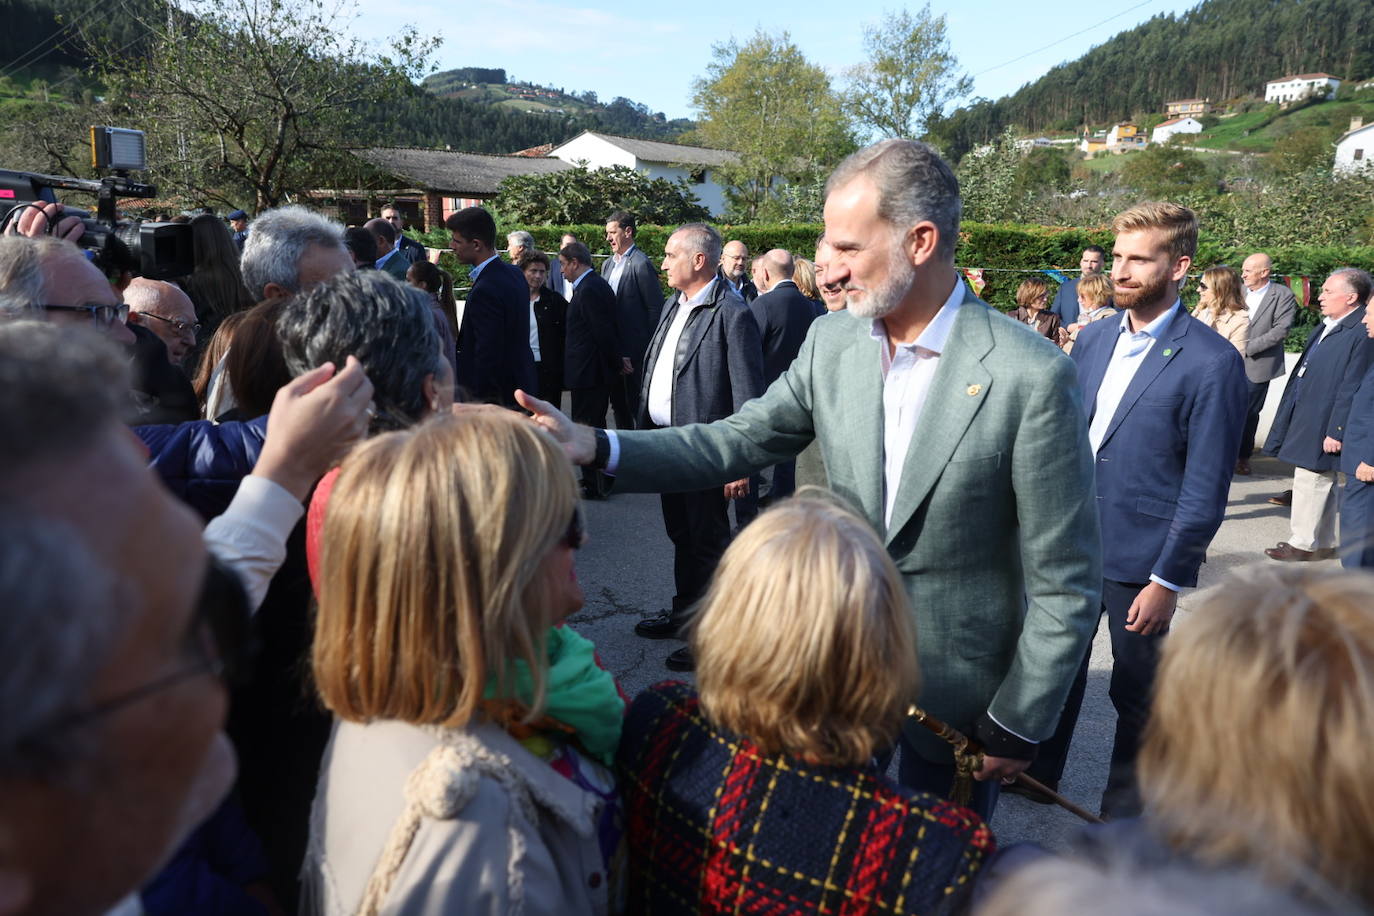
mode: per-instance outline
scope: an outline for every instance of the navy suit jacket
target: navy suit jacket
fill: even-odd
[[[1102,537],[1104,578],[1127,583],[1146,583],[1152,574],[1179,587],[1194,586],[1208,546],[1223,519],[1246,411],[1248,386],[1241,356],[1233,345],[1180,308],[1152,346],[1126,390],[1096,454],[1096,486]],[[1072,353],[1090,424],[1096,407],[1097,395],[1120,333],[1121,319],[1096,321],[1082,328]]]
[[[1340,456],[1340,469],[1353,477],[1359,464],[1364,463],[1374,466],[1374,364],[1367,370],[1358,388],[1353,395],[1345,427]]]
[[[537,392],[537,380],[532,352],[530,348],[529,287],[522,272],[498,258],[487,263],[478,275],[467,297],[457,344],[457,363],[454,380],[471,399],[514,406],[514,389]]]
[[[1065,327],[1077,321],[1080,309],[1077,297],[1077,292],[1080,276],[1066,281],[1059,286],[1054,299],[1049,309],[1050,312],[1060,317],[1061,325]]]
[[[660,358],[674,359],[671,426],[678,426],[696,423],[707,423],[729,416],[764,391],[762,347],[758,327],[748,307],[732,287],[718,276],[708,301],[694,310],[683,331],[675,354],[660,353],[665,335],[679,307],[681,293],[675,293],[665,306],[646,354],[638,418],[639,429],[649,429],[656,425],[648,416],[649,390],[655,366]]]
[[[759,327],[762,339],[765,385],[770,384],[784,372],[796,357],[806,337],[811,323],[817,316],[813,301],[804,296],[795,284],[791,280],[781,282],[748,305]]]
[[[408,236],[402,234],[400,238],[398,256],[403,257],[410,263],[414,263],[418,261],[427,259],[427,253],[426,246]]]
[[[662,312],[664,300],[657,273],[645,252],[635,247],[628,252],[618,288],[614,290],[620,329],[621,355],[629,357],[637,370],[642,368],[645,351]],[[601,268],[601,276],[609,282],[614,266],[614,258],[607,258]]]
[[[1322,449],[1325,438],[1330,437],[1344,442],[1346,425],[1354,395],[1374,354],[1374,340],[1369,339],[1361,324],[1366,308],[1361,305],[1334,325],[1325,339],[1320,339],[1325,326],[1320,324],[1313,330],[1285,389],[1264,450],[1291,465],[1314,471],[1330,471],[1341,467],[1341,454],[1328,454]]]
[[[564,385],[570,390],[609,385],[619,378],[620,358],[623,353],[618,328],[615,295],[608,283],[593,270],[589,270],[576,285],[566,313],[566,342],[564,350]]]

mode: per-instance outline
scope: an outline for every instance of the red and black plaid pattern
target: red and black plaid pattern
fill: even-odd
[[[996,848],[991,832],[973,812],[936,797],[897,786],[872,769],[814,766],[788,756],[765,757],[747,740],[712,726],[701,714],[695,692],[686,684],[667,682],[646,690],[630,706],[620,746],[619,761],[627,818],[629,912],[660,914],[737,913],[780,914],[811,913],[847,916],[944,913],[964,903],[975,871]]]

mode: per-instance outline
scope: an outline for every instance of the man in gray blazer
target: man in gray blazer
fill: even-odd
[[[617,434],[576,427],[549,405],[524,397],[538,422],[562,441],[572,460],[613,469],[620,489],[670,492],[716,485],[794,456],[815,438],[820,444],[832,489],[872,523],[904,578],[918,627],[924,710],[983,742],[986,751],[972,805],[986,817],[992,813],[1000,780],[1014,778],[1035,754],[1037,743],[1052,734],[1099,614],[1102,567],[1091,448],[1073,363],[1048,341],[1003,318],[965,289],[953,263],[961,205],[952,169],[927,145],[910,140],[887,140],[852,155],[831,176],[826,187],[826,239],[833,247],[826,280],[843,286],[848,308],[813,323],[799,355],[767,392],[726,419],[708,424]],[[900,735],[902,783],[946,795],[955,775],[950,748],[909,721]]]
[[[633,428],[633,418],[638,411],[638,395],[643,379],[645,351],[663,308],[664,299],[657,272],[646,254],[635,245],[636,224],[635,217],[627,211],[617,210],[609,216],[605,225],[606,239],[614,254],[603,263],[601,272],[616,294],[618,319],[626,358],[630,359],[634,371],[611,397],[618,428]]]
[[[1246,288],[1245,299],[1249,320],[1249,333],[1243,358],[1249,387],[1246,423],[1243,430],[1235,473],[1242,475],[1251,474],[1250,459],[1253,454],[1258,423],[1271,380],[1285,374],[1284,341],[1294,322],[1297,306],[1295,297],[1289,288],[1271,281],[1272,261],[1266,253],[1253,253],[1242,263],[1242,280]]]

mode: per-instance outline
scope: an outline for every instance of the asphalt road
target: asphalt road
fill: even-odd
[[[691,678],[667,670],[662,662],[681,642],[644,640],[632,634],[634,622],[667,606],[672,594],[672,548],[663,530],[657,495],[623,494],[602,502],[585,503],[590,541],[578,556],[578,570],[586,595],[586,606],[570,623],[596,644],[602,658],[631,696],[648,685],[670,678]],[[1188,617],[1203,601],[1202,591],[1253,563],[1273,563],[1262,555],[1263,548],[1287,539],[1287,510],[1269,504],[1266,499],[1289,486],[1290,469],[1269,458],[1253,461],[1255,475],[1233,482],[1226,520],[1214,541],[1201,575],[1201,590],[1186,590],[1181,599],[1173,638],[1187,638]],[[1097,811],[1105,780],[1115,718],[1107,693],[1111,663],[1110,646],[1104,626],[1094,642],[1088,689],[1060,791],[1090,810]],[[1079,822],[1072,814],[1004,794],[991,824],[1001,844],[1028,840],[1059,849]]]

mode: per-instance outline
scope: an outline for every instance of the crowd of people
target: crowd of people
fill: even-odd
[[[170,282],[103,273],[81,248],[82,226],[57,204],[27,206],[0,240],[0,604],[0,914],[785,913],[1351,913],[1374,909],[1374,798],[1361,753],[1374,719],[1374,487],[1374,287],[1363,269],[1336,270],[1321,289],[1322,318],[1288,378],[1265,449],[1293,466],[1292,533],[1260,570],[1201,597],[1186,629],[1170,636],[1180,589],[1194,587],[1236,474],[1249,474],[1259,416],[1298,308],[1264,254],[1202,271],[1192,314],[1180,294],[1196,274],[1197,217],[1177,204],[1147,201],[1117,215],[1111,253],[1091,246],[1068,283],[1022,282],[1010,318],[981,302],[953,267],[962,204],[953,171],[928,145],[891,139],[854,153],[830,175],[814,261],[780,249],[755,254],[700,222],[673,231],[658,269],[637,246],[634,214],[609,213],[603,263],[576,237],[545,254],[524,231],[499,239],[492,214],[473,206],[446,217],[454,257],[470,269],[466,297],[403,229],[395,206],[352,229],[302,207],[194,218],[195,272]],[[636,622],[637,636],[683,642],[664,664],[697,675],[627,696],[572,621],[585,602],[575,557],[587,538],[582,502],[655,491],[674,555],[671,605]],[[990,826],[1002,791],[1053,801],[1086,690],[1090,641],[1106,616],[1117,721],[1099,826],[1061,852],[998,842]],[[1340,554],[1344,569],[1303,564]]]

